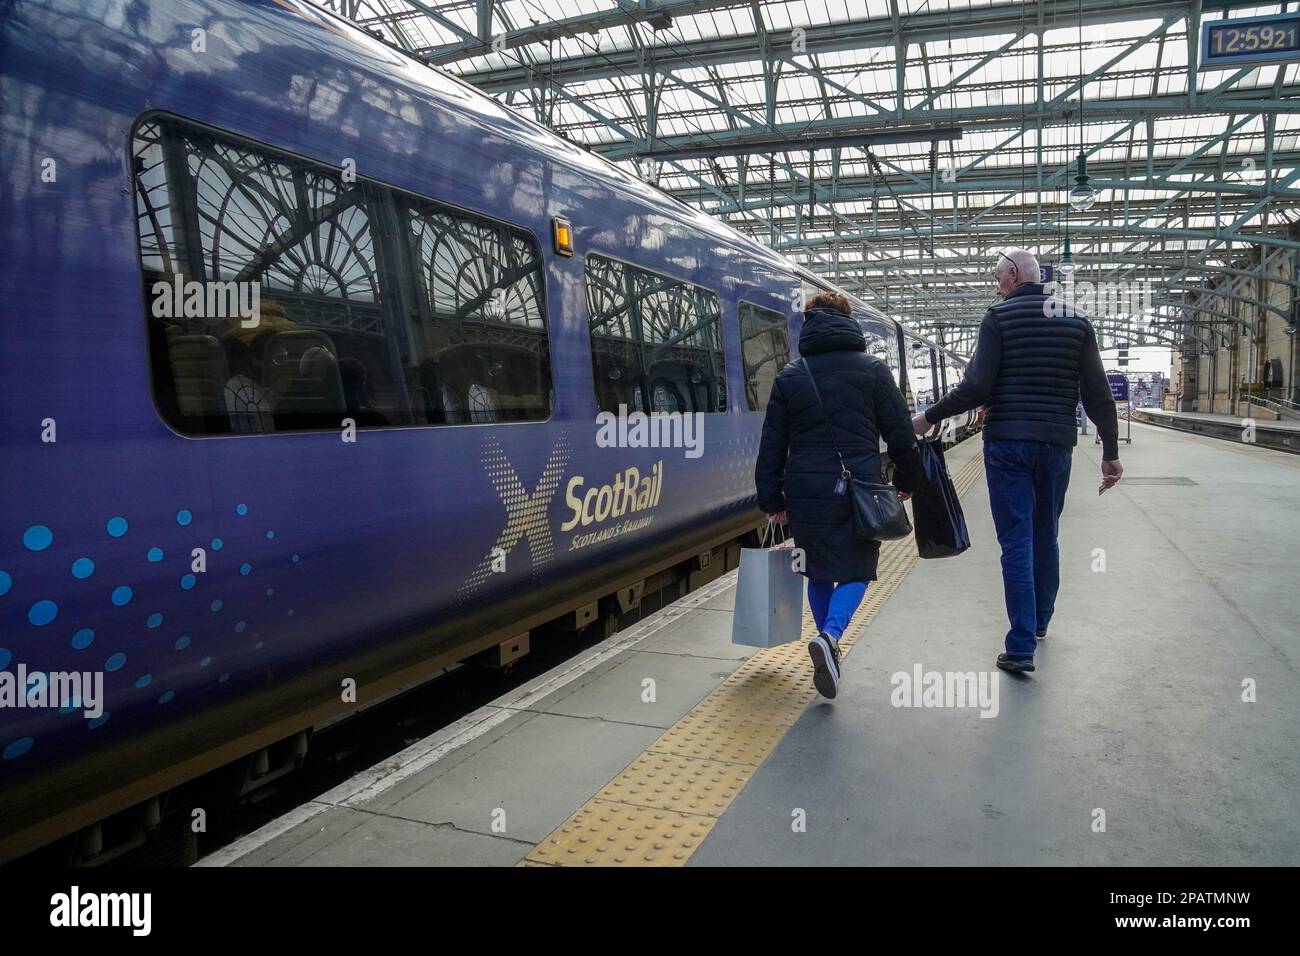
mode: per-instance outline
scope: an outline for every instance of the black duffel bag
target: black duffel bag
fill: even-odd
[[[917,443],[925,477],[912,494],[913,517],[918,554],[922,558],[940,558],[958,555],[970,547],[970,538],[958,496],[948,471],[940,442],[923,440]]]

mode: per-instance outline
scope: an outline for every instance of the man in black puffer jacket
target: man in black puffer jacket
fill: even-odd
[[[1025,250],[1012,250],[1001,254],[993,272],[1001,299],[988,310],[981,324],[974,354],[963,379],[949,394],[914,418],[914,429],[921,435],[945,418],[984,405],[984,455],[991,508],[1001,549],[1005,601],[1011,625],[996,666],[1009,671],[1033,671],[1037,640],[1045,637],[1059,587],[1058,527],[1070,475],[1073,448],[1077,440],[1075,409],[1080,398],[1103,443],[1102,484],[1105,489],[1118,482],[1123,472],[1118,456],[1117,415],[1090,320],[1044,290],[1038,260]]]
[[[809,645],[817,690],[828,698],[836,695],[840,673],[838,642],[875,574],[880,543],[856,540],[848,495],[836,489],[842,473],[836,443],[851,474],[877,482],[881,474],[880,441],[883,436],[895,469],[895,485],[907,493],[924,479],[907,405],[888,365],[868,353],[861,328],[851,316],[848,299],[839,293],[822,293],[808,301],[798,347],[816,379],[821,405],[801,361],[790,362],[777,376],[770,395],[755,472],[759,507],[778,523],[788,520],[796,546],[804,552],[809,603],[819,634]]]

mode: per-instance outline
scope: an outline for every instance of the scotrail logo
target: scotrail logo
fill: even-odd
[[[916,663],[911,673],[903,671],[895,672],[890,678],[894,689],[891,694],[891,705],[897,708],[980,708],[980,718],[995,718],[999,712],[998,695],[998,676],[996,672],[955,672],[923,671],[922,664]]]
[[[619,404],[617,414],[604,410],[596,416],[597,427],[596,443],[599,448],[684,448],[684,457],[692,459],[701,457],[703,450],[704,413],[656,412],[648,414],[638,411],[629,412],[627,406]]]
[[[559,529],[564,532],[606,521],[611,518],[625,518],[621,522],[598,531],[575,535],[570,544],[571,551],[649,526],[653,516],[630,517],[638,513],[652,509],[658,505],[662,491],[664,464],[661,459],[653,465],[649,475],[643,475],[635,465],[617,473],[609,483],[587,487],[584,476],[575,475],[568,482],[564,497],[571,514]]]

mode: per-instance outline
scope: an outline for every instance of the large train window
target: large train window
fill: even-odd
[[[618,412],[620,404],[632,412],[723,412],[727,407],[719,298],[712,291],[592,253],[585,266],[594,380],[599,411]]]
[[[552,405],[549,348],[544,318],[541,251],[533,237],[521,231],[449,211],[422,200],[399,196],[399,212],[404,223],[417,276],[416,310],[410,316],[413,355],[420,356],[407,375],[413,413],[420,423],[443,424],[538,420],[548,417]]]
[[[896,382],[901,366],[899,355],[897,331],[893,324],[872,318],[859,318],[859,323],[866,341],[866,351],[885,362],[890,368]]]
[[[739,317],[745,378],[746,401],[750,411],[762,411],[766,409],[773,382],[780,371],[790,360],[788,323],[781,313],[742,301],[739,306]]]
[[[907,377],[916,412],[921,412],[937,402],[941,396],[937,370],[935,364],[935,350],[924,341],[909,336],[905,338],[906,349]]]
[[[549,360],[542,309],[540,254],[534,241],[521,231],[440,207],[370,181],[176,119],[153,116],[138,124],[133,142],[137,213],[155,399],[162,415],[179,432],[194,435],[337,429],[350,419],[359,428],[546,418],[551,404]]]

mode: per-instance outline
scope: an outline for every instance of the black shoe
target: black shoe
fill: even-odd
[[[1044,639],[1048,633],[1048,627],[1044,627],[1036,630],[1036,638],[1040,640]]]
[[[840,658],[836,641],[820,633],[807,644],[814,670],[813,677],[814,686],[822,696],[832,700],[836,697],[840,675]]]
[[[1002,652],[997,658],[996,664],[998,668],[1012,673],[1029,672],[1036,670],[1032,656],[1012,656]]]

